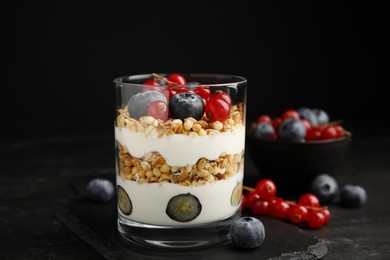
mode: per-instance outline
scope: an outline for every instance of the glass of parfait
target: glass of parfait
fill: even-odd
[[[216,245],[227,242],[230,224],[240,216],[244,170],[245,126],[246,92],[247,81],[243,77],[231,75],[201,74],[153,74],[125,76],[114,79],[115,99],[116,180],[118,199],[118,230],[123,237],[134,243],[162,248],[184,248]]]

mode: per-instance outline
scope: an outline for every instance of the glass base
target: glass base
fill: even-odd
[[[173,249],[184,249],[200,247],[211,247],[224,244],[229,241],[229,231],[232,223],[242,215],[239,209],[235,214],[223,220],[208,224],[185,227],[171,227],[150,225],[133,222],[118,216],[118,229],[121,235],[128,241],[139,245],[163,249]]]

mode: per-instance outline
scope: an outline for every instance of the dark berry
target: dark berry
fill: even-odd
[[[299,108],[297,111],[300,117],[301,118],[306,119],[311,125],[316,126],[318,123],[317,115],[310,109],[305,107],[301,107],[303,108]]]
[[[302,142],[304,139],[306,135],[306,130],[304,125],[299,119],[289,118],[282,122],[282,123],[279,128],[279,136],[280,140],[284,141],[295,142]]]
[[[143,116],[147,116],[148,115],[148,111],[149,105],[153,102],[157,100],[163,101],[163,102],[167,103],[167,99],[161,92],[157,91],[147,91],[145,92],[141,92],[131,97],[128,103],[128,109],[130,116],[136,119],[138,119]]]
[[[100,178],[96,178],[89,181],[86,187],[86,197],[94,201],[101,202],[106,202],[112,199],[115,190],[113,184],[108,180]]]
[[[201,212],[202,206],[197,197],[189,193],[185,194],[180,194],[175,196],[171,198],[167,205],[166,214],[172,219],[179,222],[188,222],[193,220],[198,217]]]
[[[232,192],[231,199],[231,205],[234,206],[238,206],[241,201],[242,197],[243,184],[244,183],[240,182],[239,183],[238,182]]]
[[[359,186],[351,185],[346,185],[341,189],[340,194],[340,202],[343,206],[353,208],[357,208],[361,207],[366,203],[367,199],[367,195],[365,189]]]
[[[261,140],[270,140],[271,138],[275,133],[275,131],[273,127],[270,123],[263,122],[256,125],[255,132],[255,137],[256,137]]]
[[[312,109],[312,110],[317,117],[317,121],[319,125],[326,124],[330,123],[329,122],[329,116],[324,110],[318,109]]]
[[[331,203],[338,193],[338,184],[336,180],[331,176],[326,174],[322,174],[317,176],[316,176],[314,180],[312,181],[310,186],[311,190],[311,192],[315,194],[317,196],[321,203]]]
[[[179,93],[175,95],[170,99],[169,104],[169,110],[173,118],[178,119],[184,120],[186,118],[191,117],[199,121],[203,116],[204,112],[204,103],[201,97],[195,93],[189,92],[185,92],[183,93]]]
[[[125,215],[130,215],[132,212],[132,204],[131,200],[129,196],[126,192],[122,187],[118,185],[117,187],[118,205],[119,208],[121,212]]]
[[[233,245],[239,248],[243,248],[247,249],[259,247],[263,242],[265,238],[265,230],[264,226],[261,221],[255,218],[251,217],[244,217],[235,221],[230,228],[230,235],[231,241]]]

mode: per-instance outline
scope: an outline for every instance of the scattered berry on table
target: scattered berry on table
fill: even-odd
[[[275,196],[276,192],[276,186],[272,180],[268,179],[261,179],[263,180],[258,181],[256,185],[256,192],[260,197],[263,200],[269,200],[273,198]]]
[[[309,213],[308,220],[308,226],[313,229],[315,229],[319,228],[324,225],[326,220],[324,214],[319,211],[313,211]]]
[[[339,190],[337,181],[331,176],[327,174],[323,174],[316,176],[310,185],[311,192],[315,194],[317,196],[321,203],[328,203],[332,202],[337,195]]]
[[[292,206],[289,212],[289,218],[291,222],[299,224],[304,222],[307,220],[309,212],[307,208],[302,205],[298,204],[293,206]]]
[[[346,185],[341,189],[340,194],[340,202],[343,206],[353,208],[357,208],[361,207],[366,203],[367,199],[367,195],[365,189],[360,186],[354,185]]]
[[[97,202],[106,202],[112,199],[112,198],[114,194],[115,190],[114,186],[109,180],[101,178],[95,178],[88,182],[88,183],[86,187],[86,197],[90,199]]]
[[[265,238],[265,230],[264,226],[261,221],[255,218],[251,217],[242,217],[234,222],[230,228],[230,232],[229,232],[232,244],[237,247],[247,249],[256,248],[260,246],[263,242]]]
[[[299,199],[299,204],[306,206],[313,207],[319,207],[320,203],[320,202],[316,195],[312,193],[304,193]]]

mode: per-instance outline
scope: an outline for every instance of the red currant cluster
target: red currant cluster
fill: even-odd
[[[295,122],[285,122],[288,121],[295,120],[296,129],[301,128],[305,130],[300,132],[303,134],[297,133],[300,142],[305,141],[327,140],[332,139],[341,138],[351,133],[347,131],[341,126],[341,122],[333,121],[335,122],[329,122],[329,118],[325,111],[318,109],[312,109],[304,108],[299,110],[289,109],[284,112],[281,117],[272,118],[268,115],[262,115],[257,118],[257,124],[269,124],[269,130],[271,127],[271,131],[261,135],[262,139],[272,141],[282,139],[283,135],[292,136],[282,129],[278,130],[285,125],[288,130],[292,128],[287,126],[288,123],[292,124]]]
[[[155,79],[149,79],[145,81],[143,91],[158,90],[156,91],[162,90],[157,87],[152,86],[161,86],[165,85],[169,87],[168,90],[169,95],[168,96],[169,100],[177,94],[188,92],[198,95],[203,100],[204,106],[204,111],[209,121],[213,122],[216,121],[225,121],[229,117],[232,103],[230,96],[226,93],[219,90],[212,94],[209,88],[197,82],[191,82],[187,84],[187,80],[183,75],[176,73],[170,75],[166,78],[154,73],[152,74]],[[150,110],[149,114],[158,119],[166,120],[168,118],[160,116],[159,114],[166,115],[167,105],[160,101],[150,105]],[[162,114],[158,112],[162,110]]]
[[[310,193],[303,194],[299,199],[298,204],[294,201],[288,201],[278,197],[275,197],[276,191],[276,187],[273,181],[269,179],[262,179],[256,184],[256,188],[252,188],[244,186],[244,189],[250,191],[243,196],[242,203],[242,208],[243,210],[247,208],[251,209],[254,214],[259,215],[265,215],[277,218],[283,220],[288,220],[295,224],[307,223],[307,226],[314,229],[319,228],[327,223],[330,218],[330,210],[326,207],[320,207],[320,203],[318,198],[314,194]]]

